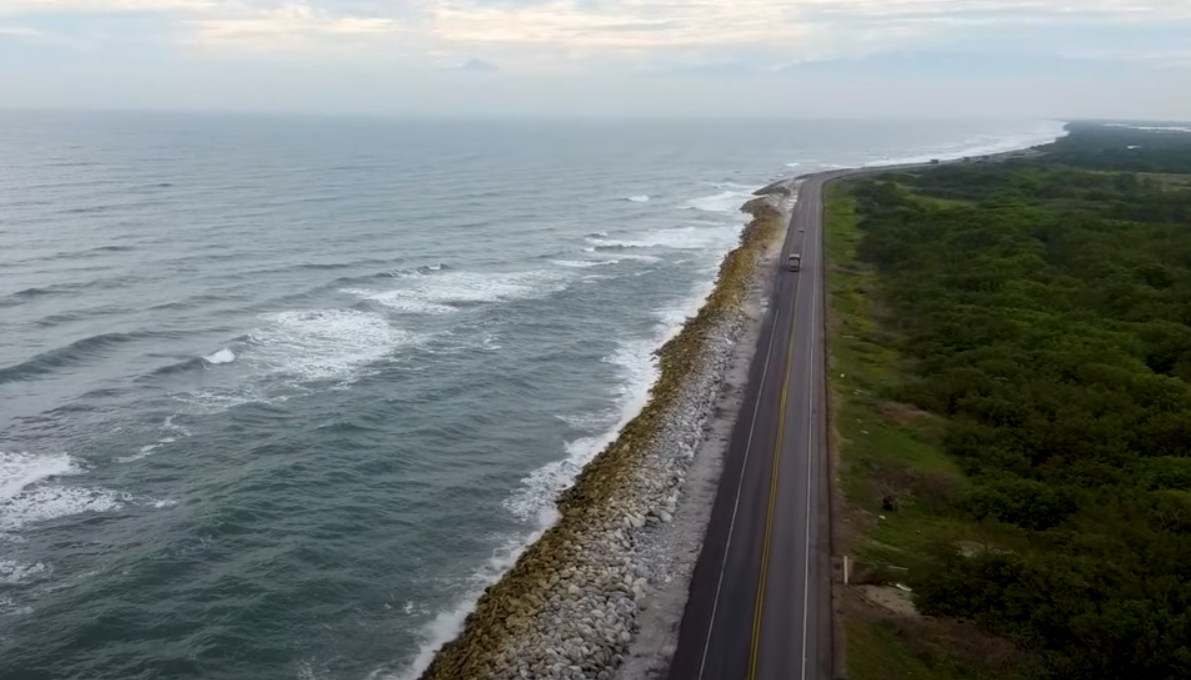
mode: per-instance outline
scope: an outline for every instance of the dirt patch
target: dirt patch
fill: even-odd
[[[1013,673],[1027,663],[1027,657],[1017,646],[1005,639],[992,635],[973,622],[962,620],[902,613],[894,610],[888,601],[877,603],[861,588],[852,588],[844,599],[844,609],[851,626],[874,626],[884,628],[897,643],[931,668],[947,667],[955,668],[957,663],[969,670],[978,672],[953,677],[965,677],[990,673],[996,676]]]
[[[903,425],[911,423],[930,416],[930,414],[912,405],[898,402],[885,401],[876,405],[877,412],[884,418],[898,425]]]
[[[916,617],[920,616],[911,599],[910,593],[896,586],[864,585],[857,588],[862,597],[872,603],[900,616],[911,617]]]

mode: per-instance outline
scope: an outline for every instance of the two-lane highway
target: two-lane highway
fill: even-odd
[[[740,414],[735,425],[705,541],[691,580],[690,596],[681,625],[679,643],[669,671],[670,680],[826,680],[832,677],[832,649],[829,499],[826,436],[827,401],[824,372],[824,285],[822,191],[825,182],[847,173],[811,175],[800,182],[797,199]],[[801,272],[786,270],[786,254],[801,253]]]

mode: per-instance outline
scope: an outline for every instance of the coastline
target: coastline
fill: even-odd
[[[698,554],[719,471],[718,457],[703,454],[706,424],[730,431],[736,412],[723,412],[721,388],[742,351],[751,356],[756,342],[740,341],[750,325],[759,328],[764,313],[759,304],[777,267],[773,266],[785,234],[791,182],[785,181],[764,188],[741,209],[753,216],[742,232],[740,244],[723,259],[716,282],[703,305],[658,352],[660,374],[643,409],[621,429],[616,439],[595,457],[557,501],[558,520],[520,554],[515,564],[480,596],[457,638],[443,645],[419,677],[428,680],[487,678],[609,678],[624,664],[626,673],[647,659],[634,651],[655,627],[672,624],[676,638],[677,622],[653,613],[661,610],[651,593],[656,591],[682,614],[690,571]],[[671,523],[692,538],[688,560],[670,560],[674,546],[667,539]],[[685,502],[688,475],[698,452],[693,479],[702,480],[700,500]]]
[[[737,247],[724,258],[716,282],[701,308],[658,351],[660,374],[643,409],[627,423],[557,499],[558,520],[522,549],[513,566],[484,590],[457,636],[437,650],[425,670],[415,668],[413,678],[432,680],[531,678],[653,680],[667,673],[688,596],[689,580],[702,545],[731,431],[735,423],[796,191],[798,179],[783,179],[757,190],[741,210],[753,214]],[[1037,154],[1036,145],[938,161],[938,165],[998,161]],[[838,170],[840,178],[933,166],[930,162],[903,162]]]

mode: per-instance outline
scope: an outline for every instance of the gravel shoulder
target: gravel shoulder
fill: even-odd
[[[701,550],[733,429],[740,413],[749,376],[749,369],[755,354],[785,233],[781,231],[760,260],[746,299],[740,310],[739,327],[714,408],[703,429],[703,438],[689,467],[673,522],[658,528],[644,537],[644,552],[648,554],[655,574],[654,590],[642,601],[638,618],[639,630],[631,644],[624,663],[614,676],[617,680],[654,680],[666,677],[671,659],[677,646],[681,621],[689,595],[690,580]],[[788,222],[793,202],[777,195],[783,220]]]

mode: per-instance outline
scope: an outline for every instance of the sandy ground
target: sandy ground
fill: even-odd
[[[657,585],[644,603],[638,618],[640,627],[622,666],[618,668],[614,677],[618,680],[658,680],[666,677],[671,659],[677,646],[680,624],[688,597],[690,579],[700,552],[714,502],[731,434],[741,408],[751,363],[756,350],[777,264],[787,232],[782,229],[759,266],[743,310],[745,317],[730,368],[718,395],[715,414],[705,428],[703,440],[691,464],[674,520],[656,535],[657,552],[665,556],[667,578]],[[788,221],[793,201],[787,198],[782,203],[783,220]]]

